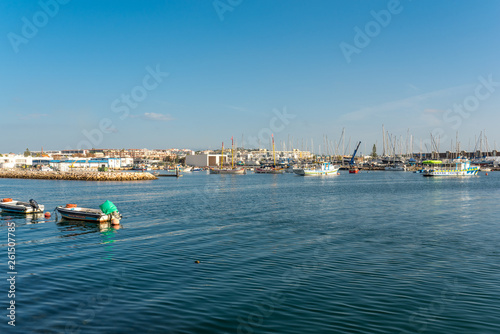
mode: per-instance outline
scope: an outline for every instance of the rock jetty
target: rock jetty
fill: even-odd
[[[158,178],[149,172],[108,172],[86,171],[69,171],[65,172],[57,171],[42,171],[20,170],[4,170],[0,169],[0,178],[12,178],[35,179],[66,180],[91,181],[135,181],[154,180]]]

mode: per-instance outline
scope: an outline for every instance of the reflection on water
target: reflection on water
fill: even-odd
[[[113,232],[121,228],[121,224],[114,225],[109,222],[100,222],[96,223],[79,220],[69,220],[63,218],[56,222],[56,224],[60,231],[66,233],[62,237],[67,237],[91,233],[100,232],[105,233],[109,231]]]
[[[15,220],[18,224],[26,225],[31,224],[45,223],[46,221],[44,218],[44,213],[24,214],[19,213],[3,212],[4,211],[0,212],[0,221],[7,220],[7,221],[11,220]]]

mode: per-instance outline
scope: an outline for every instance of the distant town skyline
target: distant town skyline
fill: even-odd
[[[432,135],[439,140],[440,151],[455,149],[457,134],[461,150],[472,151],[481,135],[492,151],[500,141],[500,135],[496,128],[500,122],[500,48],[498,42],[500,3],[492,0],[474,3],[463,0],[450,3],[426,1],[251,1],[194,1],[186,2],[154,1],[85,1],[47,0],[18,2],[8,0],[0,4],[1,58],[0,105],[1,153],[59,149],[122,148],[160,148],[219,149],[223,141],[228,147],[233,136],[239,146],[269,148],[272,133],[278,145],[326,152],[325,142],[338,145],[343,131],[346,146],[362,140],[361,153],[369,154],[374,143],[382,154],[382,127],[402,145],[407,145],[409,135],[413,140],[413,151],[429,151]]]

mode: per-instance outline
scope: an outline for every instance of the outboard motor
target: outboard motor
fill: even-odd
[[[29,202],[31,206],[34,210],[40,210],[40,208],[38,204],[34,199],[30,199]]]

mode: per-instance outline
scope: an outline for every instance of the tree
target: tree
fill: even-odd
[[[372,150],[371,156],[374,158],[376,158],[378,156],[376,150],[376,146],[374,143]]]
[[[29,149],[27,148],[25,152],[24,151],[24,156],[27,157],[31,155],[31,153]]]

